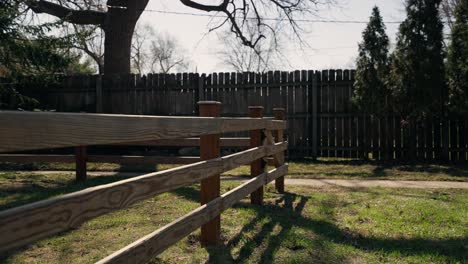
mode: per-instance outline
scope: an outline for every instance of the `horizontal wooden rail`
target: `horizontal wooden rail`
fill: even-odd
[[[104,163],[111,163],[128,164],[126,163],[133,164],[159,164],[157,163],[164,164],[189,164],[201,161],[199,157],[189,156],[166,157],[160,156],[122,156],[110,155],[112,156],[106,155],[88,155],[87,162]]]
[[[163,164],[188,164],[200,161],[200,158],[195,156],[179,156],[173,157],[151,156],[114,156],[88,155],[88,162],[103,163],[110,163],[114,162],[116,163],[151,164],[158,163]],[[47,155],[25,154],[0,154],[0,162],[20,162],[24,163],[35,162],[50,162],[71,163],[75,162],[75,155]],[[275,166],[275,162],[273,158],[268,158],[267,161],[269,166]]]
[[[225,210],[231,207],[237,202],[265,184],[287,174],[289,165],[285,164],[267,173],[263,173],[232,190],[226,193],[165,226],[112,254],[98,262],[99,264],[110,263],[128,263],[130,259],[132,263],[145,263],[155,256],[162,252],[167,248],[195,230],[215,217]]]
[[[178,117],[147,116],[137,115],[90,114],[74,113],[36,112],[0,111],[0,153],[15,151],[91,145],[102,145],[127,142],[155,140],[160,139],[184,138],[210,134],[245,131],[257,129],[266,129],[273,130],[285,128],[286,123],[282,121],[246,118]]]
[[[144,141],[125,143],[118,143],[114,145],[133,146],[166,146],[189,147],[196,147],[200,146],[200,138],[183,138],[181,139],[170,139],[160,140]],[[220,147],[248,147],[250,142],[250,138],[246,137],[241,137],[237,138],[220,138]]]
[[[88,220],[114,210],[126,207],[136,202],[153,196],[157,194],[172,190],[185,185],[191,184],[212,176],[235,168],[266,156],[271,156],[287,149],[287,141],[270,146],[263,146],[250,149],[237,153],[219,158],[213,159],[158,172],[148,174],[133,178],[94,187],[62,196],[10,209],[0,213],[0,252],[24,245],[44,237],[75,227]]]
[[[86,160],[87,162],[104,163],[135,164],[188,164],[200,161],[200,158],[195,156],[177,156],[173,157],[161,156],[133,156],[125,155],[121,156],[115,155],[88,155]],[[71,163],[75,162],[75,155],[52,155],[30,154],[0,154],[0,162],[15,162],[19,163],[40,162],[48,162]]]

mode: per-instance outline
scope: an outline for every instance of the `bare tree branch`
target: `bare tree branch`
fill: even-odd
[[[461,0],[442,0],[441,5],[441,14],[443,18],[447,21],[447,24],[451,31],[454,21],[454,13],[455,7],[459,4]]]
[[[208,12],[216,11],[219,12],[224,12],[227,8],[227,6],[229,2],[229,0],[222,0],[224,1],[220,4],[218,5],[207,5],[198,3],[194,1],[188,0],[180,0],[182,4],[195,9],[202,10]]]
[[[276,31],[279,30],[283,32],[288,29],[284,28],[274,24],[281,24],[288,25],[293,35],[302,44],[303,29],[296,23],[297,16],[303,16],[307,14],[313,14],[318,10],[318,6],[327,6],[335,4],[337,0],[223,0],[219,0],[219,5],[207,5],[194,0],[179,0],[185,5],[200,10],[209,12],[214,11],[224,14],[227,17],[214,27],[210,27],[209,32],[222,28],[228,21],[230,25],[230,31],[240,40],[242,44],[253,49],[260,59],[260,51],[257,47],[260,42],[264,40],[268,36],[276,38]],[[274,17],[279,19],[267,20],[265,17]],[[255,29],[255,34],[251,34],[254,27]]]
[[[65,21],[76,24],[87,25],[103,25],[106,17],[106,13],[105,12],[90,10],[75,10],[65,7],[61,5],[46,1],[41,0],[39,1],[33,1],[27,2],[28,6],[36,13],[46,13],[57,17]]]

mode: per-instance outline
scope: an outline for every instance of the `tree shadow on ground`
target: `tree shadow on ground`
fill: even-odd
[[[404,172],[417,172],[433,174],[444,174],[456,177],[468,177],[468,164],[464,163],[448,163],[434,162],[412,161],[387,161],[365,160],[341,159],[323,159],[313,160],[303,159],[298,161],[306,163],[328,166],[338,165],[349,166],[373,166],[374,168],[368,173],[356,172],[358,173],[344,171],[343,174],[350,177],[354,176],[377,177],[389,176],[386,170],[392,170]],[[328,173],[331,175],[336,175],[336,173]],[[325,171],[323,175],[328,175]]]
[[[45,178],[40,175],[31,175],[26,179],[21,180],[18,185],[14,186],[9,185],[5,186],[0,185],[0,197],[15,197],[12,199],[7,199],[4,203],[0,203],[0,211],[49,198],[60,195],[82,190],[91,187],[114,182],[128,178],[123,175],[116,174],[111,176],[104,176],[90,177],[84,182],[76,182],[71,175],[70,180],[64,181],[53,180],[49,178]]]
[[[414,194],[403,192],[397,191],[393,191],[389,193],[386,193],[386,195],[400,197],[411,198],[424,199],[439,200],[448,201],[451,193],[444,189],[426,189],[426,192],[423,194]],[[348,192],[353,192],[366,193],[371,195],[371,199],[380,195],[382,195],[381,192],[375,190],[375,188],[359,187],[345,187],[329,183],[331,185],[344,189]],[[360,202],[366,202],[370,199],[364,198]],[[454,202],[453,200],[449,202]],[[359,202],[354,203],[360,203]]]
[[[122,163],[124,164],[120,164],[119,167],[117,171],[122,172],[141,172],[142,174],[145,173],[155,172],[156,170],[156,165],[152,164],[140,164]]]
[[[255,206],[245,203],[239,203],[233,208],[243,208],[247,207],[255,210],[255,217],[241,229],[237,235],[227,241],[224,245],[213,247],[208,247],[209,257],[208,263],[244,263],[249,261],[255,250],[260,251],[258,258],[258,263],[271,263],[281,247],[286,245],[286,249],[295,253],[290,255],[299,263],[345,263],[350,257],[334,250],[330,243],[342,244],[366,251],[384,252],[389,254],[398,253],[405,255],[442,255],[454,262],[466,260],[465,246],[468,242],[468,238],[461,238],[433,240],[418,238],[384,238],[370,237],[339,227],[332,222],[336,206],[342,206],[334,201],[325,201],[329,220],[320,218],[314,219],[303,215],[303,209],[311,198],[286,192],[282,197],[276,200],[274,204],[267,204],[263,206]],[[297,236],[291,230],[296,227],[308,230],[314,235],[306,239],[310,240],[305,245],[298,242],[291,242],[291,236]],[[279,232],[275,231],[280,228]]]
[[[371,172],[376,176],[387,176],[386,170],[394,170],[404,172],[415,172],[433,174],[445,174],[450,176],[464,178],[468,177],[468,165],[462,164],[453,164],[449,165],[445,164],[416,163],[406,163],[384,162],[378,162],[373,165],[377,166]]]
[[[190,200],[196,202],[200,202],[200,191],[199,189],[194,187],[195,186],[185,186],[172,191],[171,190],[172,193],[177,195],[188,200]]]

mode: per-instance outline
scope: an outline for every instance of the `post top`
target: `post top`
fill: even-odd
[[[273,111],[285,111],[285,108],[273,108]]]
[[[264,109],[264,107],[262,106],[249,106],[248,109]]]
[[[221,102],[217,101],[200,101],[196,104],[201,105],[221,105]]]

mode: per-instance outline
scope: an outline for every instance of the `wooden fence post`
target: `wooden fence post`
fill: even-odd
[[[76,181],[78,182],[82,182],[86,180],[87,176],[87,169],[86,165],[87,161],[87,147],[85,146],[77,146],[79,147],[75,147],[75,162],[76,166],[75,167],[76,177]]]
[[[282,122],[285,118],[285,109],[283,108],[274,108],[273,110],[274,114],[274,118],[277,120],[282,120]],[[280,193],[284,193],[284,176],[282,176],[275,180],[275,184],[276,190]],[[276,142],[282,142],[284,139],[283,130],[281,129],[276,131],[277,132],[275,136]],[[284,153],[285,152],[281,153],[280,163],[278,167],[284,164]]]
[[[263,143],[264,136],[262,130],[250,130],[250,148],[261,146]],[[252,178],[257,176],[265,172],[266,164],[263,159],[259,159],[251,163],[250,169]],[[251,193],[251,204],[261,205],[263,202],[263,186]],[[254,118],[263,118],[263,106],[249,106],[249,117]]]
[[[207,160],[221,156],[220,155],[220,146],[219,142],[220,138],[220,134],[212,134],[210,135],[200,136],[200,156],[201,160]],[[201,243],[203,246],[219,244],[220,239],[220,217],[219,215],[201,227]],[[201,181],[201,206],[220,196],[220,175],[216,175]],[[202,117],[219,117],[221,112],[221,103],[214,101],[198,101],[199,109],[199,115]]]

